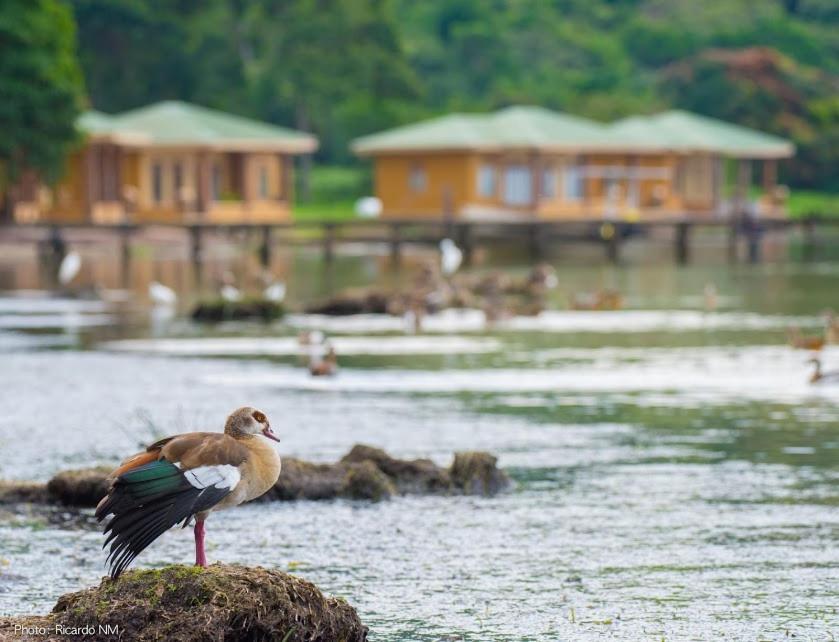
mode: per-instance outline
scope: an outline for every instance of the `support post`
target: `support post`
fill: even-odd
[[[335,230],[335,223],[326,223],[324,226],[324,235],[323,239],[324,247],[323,246],[324,254],[324,260],[328,263],[332,263],[334,256]]]
[[[201,225],[193,225],[190,227],[191,241],[191,256],[193,268],[194,280],[196,284],[200,286],[202,282],[202,262],[203,258],[202,243],[202,229]]]
[[[611,263],[616,264],[620,262],[620,233],[616,225],[615,231],[610,238],[606,239],[606,244],[607,258]]]
[[[398,268],[401,263],[401,246],[402,244],[401,223],[392,223],[390,227],[391,262],[394,267]]]
[[[463,262],[465,266],[471,265],[473,257],[473,252],[472,225],[468,223],[460,223],[458,227],[458,242],[463,254]]]
[[[268,225],[263,225],[261,232],[261,241],[259,247],[259,257],[260,263],[263,268],[270,268],[271,262],[272,238],[272,228]]]
[[[728,226],[728,259],[730,263],[736,263],[739,257],[738,246],[739,238],[740,216],[736,211],[732,216]]]
[[[803,255],[806,260],[810,260],[815,256],[816,242],[816,222],[814,217],[811,215],[803,219],[802,223],[803,239]]]
[[[689,261],[689,246],[690,224],[685,222],[681,222],[676,224],[675,235],[675,254],[677,263],[681,265],[686,265]]]
[[[121,256],[120,271],[121,281],[123,289],[130,289],[131,279],[131,241],[130,237],[131,229],[127,224],[120,227],[120,258]]]
[[[621,238],[623,230],[620,224],[614,221],[604,221],[598,229],[598,234],[604,245],[607,257],[610,262],[615,264],[620,261],[620,248]]]
[[[545,253],[545,241],[544,237],[545,233],[545,228],[544,224],[537,222],[530,224],[528,229],[529,237],[529,251],[531,260],[535,262],[543,260]]]
[[[761,242],[762,230],[760,224],[756,221],[748,219],[747,230],[748,254],[749,262],[753,264],[760,263],[762,251]]]

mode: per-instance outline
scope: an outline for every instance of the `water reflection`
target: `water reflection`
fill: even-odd
[[[335,460],[358,441],[378,445],[401,457],[427,457],[447,465],[454,450],[482,449],[494,452],[516,480],[516,490],[493,499],[444,497],[402,498],[376,505],[339,502],[257,505],[221,514],[211,525],[209,558],[292,569],[357,606],[378,640],[438,639],[491,640],[701,639],[826,638],[838,628],[839,442],[839,388],[807,385],[806,353],[783,345],[787,323],[816,328],[823,307],[839,308],[839,273],[832,264],[672,267],[645,263],[616,267],[559,265],[561,282],[545,318],[519,320],[486,334],[473,312],[443,316],[434,332],[410,338],[384,318],[331,321],[297,316],[277,324],[192,325],[180,314],[154,319],[145,298],[151,279],[176,288],[187,308],[192,286],[188,254],[178,243],[147,246],[132,245],[131,299],[101,302],[14,294],[0,299],[0,451],[0,478],[44,480],[60,469],[112,461],[163,434],[218,427],[227,411],[246,402],[265,410],[282,436],[282,453],[318,461]],[[0,510],[0,613],[44,611],[63,593],[95,582],[103,572],[100,535],[88,520],[47,510]],[[339,255],[329,276],[313,250],[277,251],[271,273],[288,282],[292,304],[341,288],[375,283],[385,286],[411,272],[411,254],[399,275],[390,272],[386,255]],[[335,335],[342,367],[337,378],[315,382],[295,364],[295,336],[300,328],[319,324]],[[634,310],[600,314],[563,311],[570,292],[619,286]],[[255,257],[210,244],[202,287],[210,289],[219,270],[231,268],[245,285],[262,269]],[[91,245],[83,247],[82,285],[120,289],[119,258]],[[33,258],[0,254],[0,285],[7,289],[44,287]],[[191,560],[190,532],[174,531],[140,557],[144,566]],[[705,282],[716,282],[723,304],[714,316],[696,310]],[[824,351],[825,364],[839,364],[837,347]]]

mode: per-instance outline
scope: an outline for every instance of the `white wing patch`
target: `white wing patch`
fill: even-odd
[[[184,475],[191,485],[197,488],[202,489],[210,487],[233,489],[238,484],[241,479],[240,472],[236,466],[228,465],[214,465],[212,466],[202,466],[194,468],[184,472]]]

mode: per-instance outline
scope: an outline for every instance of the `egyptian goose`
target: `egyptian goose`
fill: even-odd
[[[309,365],[309,371],[312,376],[333,376],[337,371],[337,355],[335,350],[331,343],[327,342],[325,355],[321,358],[317,359],[313,357]]]
[[[813,364],[815,369],[809,380],[811,384],[824,383],[824,382],[831,383],[839,383],[839,371],[822,372],[821,361],[817,358],[813,358],[808,361]]]
[[[718,291],[716,286],[712,281],[705,284],[703,291],[703,302],[704,312],[711,313],[716,311],[718,306]]]
[[[623,306],[623,298],[620,292],[610,289],[606,289],[591,293],[579,293],[572,295],[570,306],[571,310],[596,311],[613,311],[620,310]]]
[[[788,330],[787,334],[789,343],[793,348],[798,349],[817,351],[821,350],[825,344],[825,338],[817,336],[809,336],[803,335],[798,327],[792,326]]]
[[[112,515],[103,532],[108,535],[103,547],[111,544],[108,559],[111,578],[117,578],[141,552],[168,529],[182,522],[184,527],[194,517],[196,565],[206,567],[207,563],[204,549],[205,521],[210,512],[232,507],[259,497],[274,485],[281,471],[281,458],[268,440],[280,441],[272,430],[265,414],[250,407],[242,407],[233,412],[226,420],[224,433],[199,432],[187,433],[163,439],[149,446],[146,451],[129,457],[109,477],[111,487],[96,509],[95,516],[99,522]]]

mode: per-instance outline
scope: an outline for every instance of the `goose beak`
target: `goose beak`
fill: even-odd
[[[279,443],[281,439],[274,433],[270,427],[270,425],[266,425],[264,429],[262,430],[262,434],[267,438],[275,441]]]

